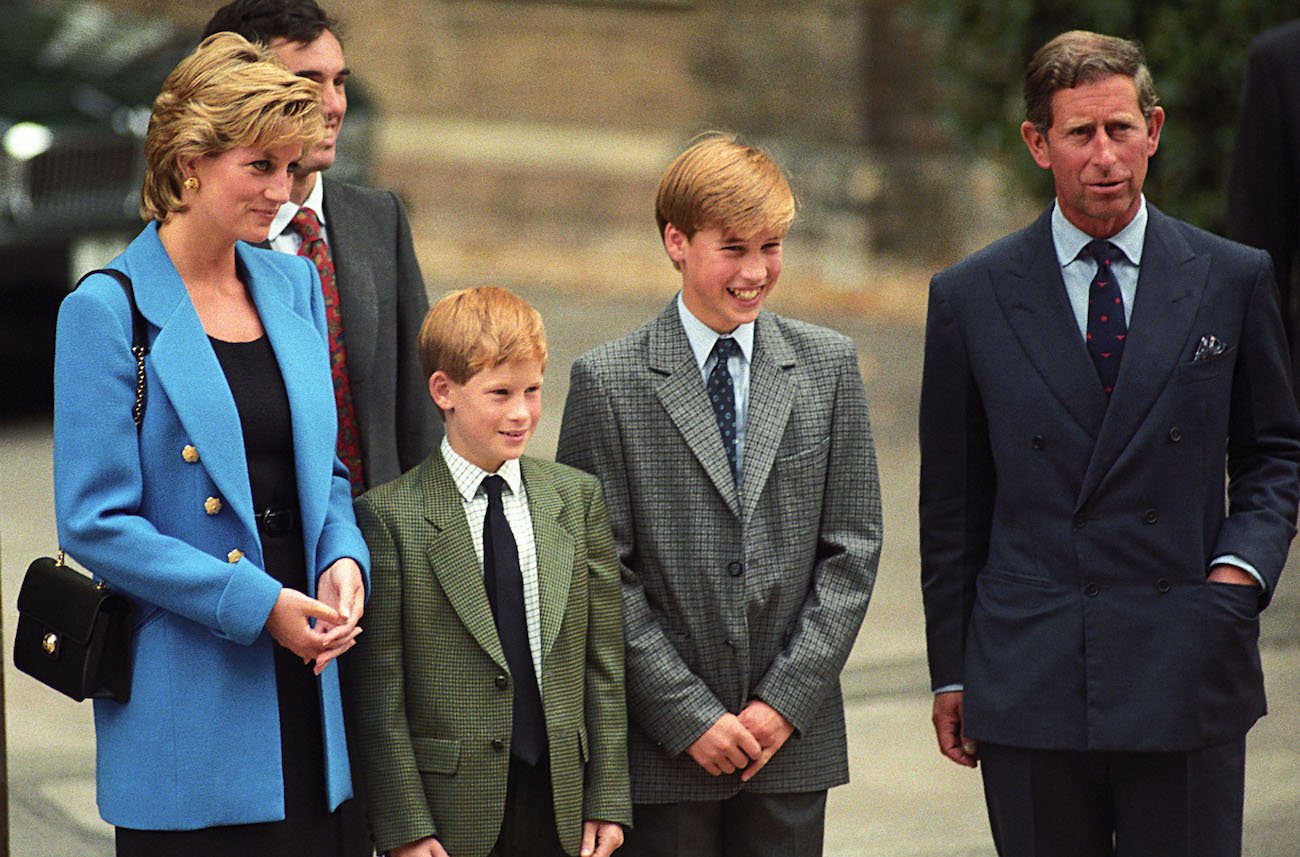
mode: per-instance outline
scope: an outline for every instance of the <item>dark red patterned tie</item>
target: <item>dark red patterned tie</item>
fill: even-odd
[[[1097,271],[1089,286],[1086,341],[1089,352],[1095,365],[1105,393],[1109,396],[1112,392],[1117,378],[1127,332],[1122,294],[1111,269],[1112,263],[1122,256],[1117,247],[1108,241],[1097,240],[1089,243],[1084,250],[1097,262]]]
[[[360,450],[360,435],[353,403],[348,373],[339,295],[334,267],[328,246],[323,238],[319,219],[313,210],[301,207],[292,219],[291,224],[303,240],[297,253],[311,260],[318,270],[325,306],[330,355],[331,371],[338,414],[338,430],[337,448],[339,457],[348,468],[352,492],[355,497],[365,489]]]

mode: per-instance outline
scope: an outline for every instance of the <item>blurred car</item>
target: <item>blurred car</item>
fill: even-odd
[[[44,410],[49,404],[54,320],[61,298],[82,273],[109,262],[143,226],[138,210],[144,166],[143,142],[153,101],[169,71],[197,45],[199,33],[185,31],[165,18],[124,15],[82,0],[0,0],[0,390],[0,416]],[[349,81],[349,112],[338,142],[339,156],[330,176],[366,184],[372,159],[373,109],[359,83]]]
[[[137,207],[144,166],[143,147],[151,106],[168,72],[197,44],[199,34],[183,31],[164,18],[121,15],[89,2],[45,2],[0,0],[0,177],[0,283],[56,272],[65,284],[80,274],[77,265],[88,268],[107,261],[113,253],[96,260],[94,252],[75,254],[77,261],[69,263],[69,253],[82,245],[108,248],[134,235],[142,226]],[[349,82],[349,115],[339,142],[340,156],[330,176],[365,183],[370,165],[372,110],[359,85]]]

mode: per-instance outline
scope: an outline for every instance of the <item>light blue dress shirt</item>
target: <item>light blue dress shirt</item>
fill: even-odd
[[[734,352],[728,360],[727,367],[731,377],[735,401],[736,427],[737,487],[743,486],[743,469],[748,391],[753,347],[755,322],[744,323],[728,334],[719,334],[695,317],[686,306],[680,292],[676,302],[680,319],[705,384],[716,362],[712,352],[716,341],[724,336],[733,338],[739,347],[738,353]]]

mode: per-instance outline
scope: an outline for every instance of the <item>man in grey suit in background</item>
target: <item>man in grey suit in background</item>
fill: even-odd
[[[633,826],[619,854],[628,857],[808,857],[822,854],[826,789],[848,780],[845,722],[839,676],[865,616],[881,546],[881,505],[866,399],[853,343],[839,333],[760,310],[781,272],[781,245],[794,213],[794,200],[782,172],[761,152],[724,136],[709,136],[679,155],[661,182],[656,214],[665,249],[682,276],[682,291],[660,315],[632,334],[587,353],[573,365],[556,458],[601,477],[623,569]]]
[[[321,271],[327,302],[331,299],[329,277],[322,265],[332,265],[338,301],[331,323],[331,354],[340,418],[340,455],[351,472],[354,493],[387,482],[424,460],[441,434],[418,361],[417,335],[429,304],[403,205],[392,192],[324,180],[320,173],[333,165],[338,134],[347,109],[346,84],[349,74],[333,20],[312,0],[236,0],[217,11],[205,27],[204,36],[227,30],[268,46],[293,72],[321,84],[327,138],[302,158],[290,196],[270,228],[271,249],[310,256]],[[317,235],[324,245],[312,246]]]

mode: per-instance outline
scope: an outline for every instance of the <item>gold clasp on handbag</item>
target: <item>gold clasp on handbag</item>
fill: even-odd
[[[47,632],[42,638],[42,648],[45,653],[52,656],[56,653],[58,646],[59,639],[57,634],[53,632]]]

